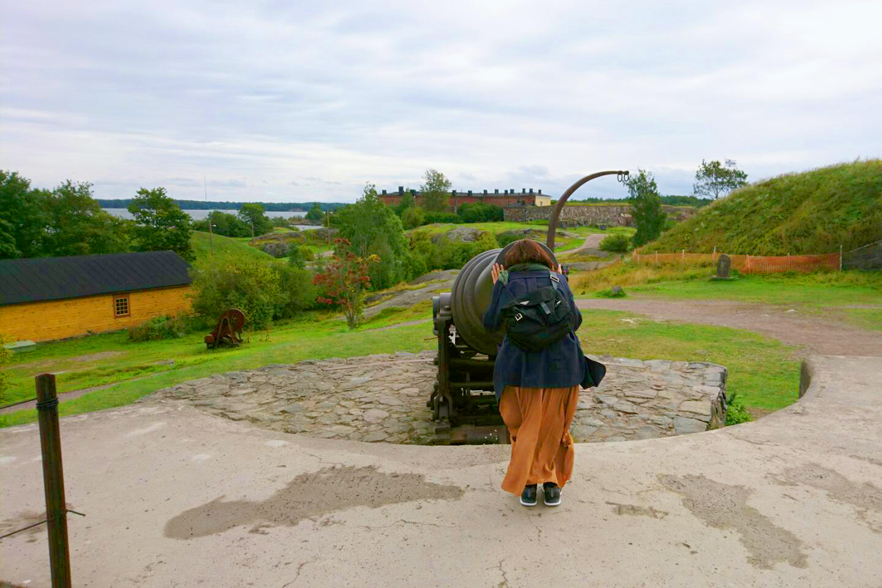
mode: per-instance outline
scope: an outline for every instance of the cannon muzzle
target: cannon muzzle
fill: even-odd
[[[483,316],[491,301],[493,287],[491,270],[494,263],[502,264],[505,256],[512,244],[504,248],[485,251],[467,262],[455,279],[451,292],[449,305],[457,333],[474,349],[489,356],[495,355],[497,348],[503,337],[503,332],[490,333],[483,327]],[[540,242],[539,244],[557,264],[553,252]]]

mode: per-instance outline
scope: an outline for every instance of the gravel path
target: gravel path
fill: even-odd
[[[719,301],[697,300],[684,301],[636,298],[638,299],[578,299],[577,304],[580,309],[602,309],[627,311],[645,315],[657,320],[668,320],[733,327],[761,333],[790,345],[803,346],[807,352],[825,355],[869,356],[882,357],[882,332],[876,332],[846,325],[830,319],[804,314],[796,310],[759,304]]]
[[[565,251],[555,252],[557,256],[572,254],[585,250],[599,250],[600,242],[608,235],[602,234],[592,234],[588,235],[582,245],[574,249]]]

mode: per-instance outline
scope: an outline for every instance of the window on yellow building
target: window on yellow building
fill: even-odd
[[[130,313],[129,298],[128,296],[119,296],[114,298],[114,307],[115,317],[120,317],[129,316]]]

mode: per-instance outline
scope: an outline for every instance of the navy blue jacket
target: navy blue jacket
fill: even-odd
[[[494,389],[498,401],[505,386],[556,388],[571,387],[582,383],[584,375],[584,356],[576,334],[572,330],[569,334],[540,352],[527,352],[512,344],[507,335],[499,346],[494,369]],[[502,326],[501,310],[509,302],[541,287],[552,285],[547,271],[515,271],[509,273],[507,284],[500,279],[494,286],[490,305],[482,318],[484,326],[490,332],[499,330]],[[564,276],[559,285],[569,302],[576,319],[574,331],[581,325],[582,317]]]

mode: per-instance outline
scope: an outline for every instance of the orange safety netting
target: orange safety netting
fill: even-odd
[[[783,256],[728,255],[731,261],[731,268],[744,273],[758,273],[810,272],[820,270],[840,270],[840,253],[832,254]],[[705,263],[714,264],[721,254],[671,253],[658,253],[640,254],[635,252],[632,256],[633,260],[640,263],[659,264],[682,264],[691,265]]]

